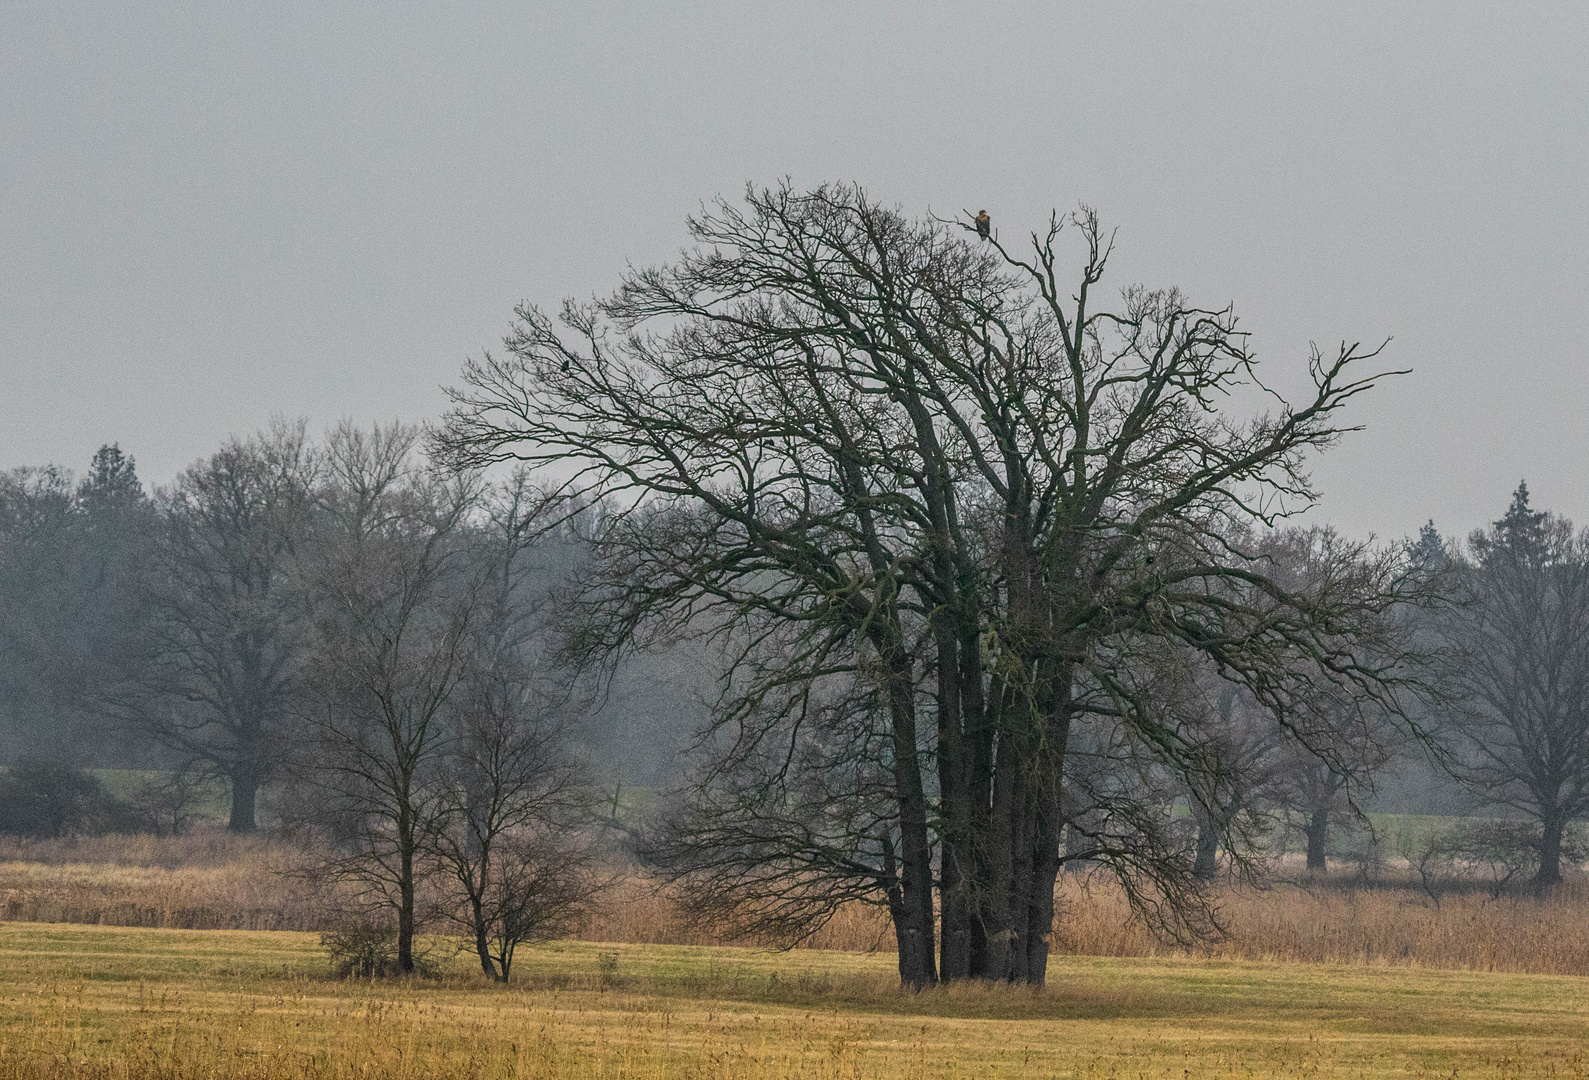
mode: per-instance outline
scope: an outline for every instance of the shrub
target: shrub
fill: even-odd
[[[326,949],[335,973],[342,978],[376,978],[403,975],[397,963],[397,928],[389,923],[366,921],[351,921],[321,935],[320,944]],[[435,974],[434,964],[416,955],[414,974],[427,977]]]
[[[361,923],[350,923],[321,935],[320,944],[326,949],[336,974],[342,977],[382,977],[397,973],[396,958],[396,929],[385,924]]]
[[[140,824],[139,815],[131,806],[109,795],[98,780],[83,770],[60,762],[34,757],[24,757],[0,779],[0,832],[44,840],[74,834],[98,835],[113,832],[137,831]]]

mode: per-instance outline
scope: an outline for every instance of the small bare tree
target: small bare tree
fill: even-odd
[[[299,765],[315,796],[305,807],[336,847],[319,871],[352,884],[369,907],[396,916],[398,971],[413,973],[419,890],[429,845],[447,808],[441,796],[443,763],[449,743],[447,710],[470,669],[471,625],[482,584],[463,532],[478,491],[469,478],[440,481],[419,468],[414,456],[418,430],[399,425],[362,432],[344,424],[329,439],[314,581],[323,601],[311,683],[303,714],[309,733]]]
[[[1470,821],[1458,828],[1451,839],[1450,848],[1454,857],[1479,874],[1485,882],[1492,899],[1498,899],[1513,880],[1531,872],[1537,872],[1540,850],[1539,828],[1534,822],[1491,819]]]
[[[463,924],[485,974],[506,982],[518,945],[566,932],[598,888],[589,839],[574,822],[582,808],[580,774],[565,745],[568,694],[565,677],[547,660],[542,605],[548,594],[547,571],[535,559],[534,501],[521,471],[495,499],[475,552],[484,563],[484,580],[470,632],[469,660],[448,710],[452,728],[437,787],[437,826],[430,836],[429,851],[449,886],[445,914]]]

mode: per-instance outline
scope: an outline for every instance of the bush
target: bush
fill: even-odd
[[[0,779],[0,832],[37,839],[52,839],[67,835],[100,835],[105,833],[138,831],[141,821],[136,809],[108,794],[98,780],[83,770],[63,763],[42,758],[24,757]]]
[[[327,950],[334,972],[342,978],[374,978],[403,975],[397,963],[397,928],[389,924],[365,921],[352,921],[321,935],[320,944]],[[427,977],[436,974],[433,964],[417,955],[413,974]]]
[[[397,973],[396,958],[397,933],[395,928],[372,923],[351,923],[320,935],[320,943],[327,951],[336,974],[342,977],[381,977]]]

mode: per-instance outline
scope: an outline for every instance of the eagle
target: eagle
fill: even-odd
[[[990,238],[991,220],[986,210],[980,210],[975,218],[976,230],[980,239],[987,240]]]

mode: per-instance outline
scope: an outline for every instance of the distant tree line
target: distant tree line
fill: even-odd
[[[436,891],[489,975],[506,979],[518,943],[561,931],[600,885],[590,844],[601,758],[591,710],[657,654],[689,658],[684,678],[704,704],[688,768],[650,821],[623,824],[632,854],[682,888],[696,917],[716,926],[798,941],[852,900],[888,909],[907,986],[969,978],[1044,981],[1058,876],[1069,866],[1109,870],[1164,933],[1195,936],[1215,926],[1210,882],[1261,873],[1279,833],[1295,832],[1309,871],[1324,871],[1333,842],[1408,771],[1439,778],[1505,826],[1443,841],[1448,858],[1505,865],[1547,889],[1573,859],[1572,826],[1589,810],[1589,539],[1518,492],[1504,517],[1459,545],[1429,527],[1407,543],[1377,547],[1293,520],[1316,502],[1307,462],[1350,430],[1350,403],[1386,376],[1369,348],[1310,355],[1311,389],[1292,402],[1270,390],[1231,310],[1199,308],[1174,289],[1103,292],[1114,240],[1091,210],[1054,218],[1023,247],[1007,247],[968,221],[912,220],[843,185],[754,191],[690,221],[696,246],[670,266],[630,272],[610,299],[549,314],[524,306],[504,352],[470,363],[440,429],[340,426],[319,442],[293,423],[234,440],[151,495],[117,446],[101,449],[81,484],[57,469],[19,469],[0,478],[0,711],[11,769],[0,792],[0,825],[20,830],[28,785],[63,787],[40,762],[157,764],[172,781],[142,794],[143,814],[178,824],[197,784],[224,786],[233,830],[259,828],[262,792],[276,792],[274,820],[318,838],[319,872],[346,883],[372,923],[396,927],[393,955],[373,958],[357,919],[344,936],[354,970],[415,970],[414,936]],[[78,807],[39,831],[125,827],[125,810],[78,783]],[[1231,403],[1251,388],[1267,393],[1271,411],[1246,416]],[[649,678],[634,708],[660,714],[664,681]]]
[[[568,735],[578,707],[570,679],[550,643],[543,612],[577,552],[573,532],[539,528],[539,499],[522,473],[498,483],[429,469],[419,453],[419,429],[397,425],[364,431],[343,424],[317,445],[299,424],[279,424],[251,438],[234,440],[150,497],[117,447],[102,449],[85,481],[73,488],[59,470],[19,470],[0,480],[0,587],[5,588],[4,704],[17,750],[0,786],[0,827],[37,836],[180,824],[208,784],[224,787],[232,831],[255,831],[263,788],[275,785],[277,822],[322,840],[316,874],[348,884],[365,919],[395,924],[394,968],[411,972],[425,883],[449,898],[442,914],[462,920],[486,972],[505,978],[517,943],[561,930],[594,888],[589,849],[579,829],[586,782]],[[101,732],[135,747],[170,780],[119,800],[74,764],[106,759],[88,748]]]

